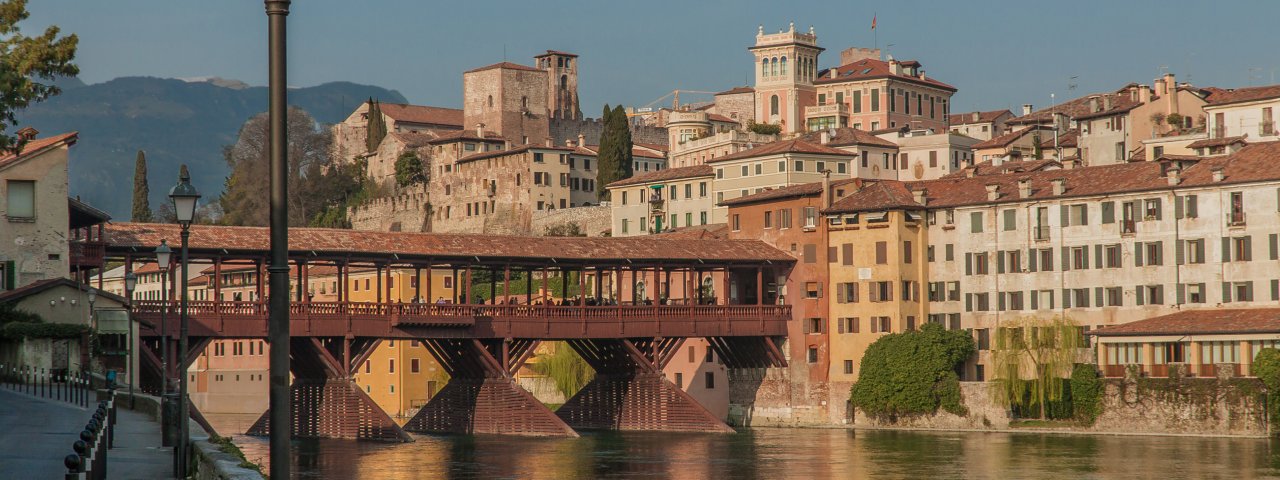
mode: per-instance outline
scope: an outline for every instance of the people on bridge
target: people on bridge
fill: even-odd
[[[446,301],[444,297],[442,296],[440,296],[436,301],[435,303],[439,305],[447,304],[446,303]]]

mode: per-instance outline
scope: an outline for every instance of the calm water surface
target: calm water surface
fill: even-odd
[[[442,479],[525,479],[667,478],[682,479],[1041,479],[1247,479],[1280,478],[1280,442],[1250,439],[977,433],[858,431],[835,429],[756,429],[729,435],[705,434],[590,432],[577,439],[557,439],[481,436],[416,435],[416,443],[400,444],[338,440],[295,441],[295,474],[297,478]],[[267,439],[236,435],[235,440],[250,459],[265,463]],[[252,419],[209,416],[221,433],[243,432]]]

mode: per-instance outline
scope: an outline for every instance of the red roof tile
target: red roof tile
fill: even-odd
[[[1276,98],[1280,98],[1280,85],[1271,85],[1267,86],[1251,87],[1233,89],[1213,89],[1208,98],[1207,103],[1212,106],[1216,106],[1237,103]]]
[[[827,132],[834,131],[835,135],[830,137],[826,146],[835,147],[857,145],[866,145],[897,149],[898,145],[892,142],[879,137],[869,132],[849,127],[842,127],[829,130]],[[805,133],[798,138],[818,145],[821,141],[822,131],[814,131]]]
[[[455,163],[462,163],[489,158],[522,153],[531,150],[544,150],[585,155],[595,155],[595,153],[586,149],[577,147],[557,146],[551,146],[527,144],[506,150],[497,150],[486,152],[480,152],[459,158]]]
[[[501,62],[465,71],[464,74],[478,72],[493,69],[501,69],[516,70],[538,72],[544,72],[544,70],[510,62]]]
[[[800,184],[777,188],[767,189],[757,193],[725,200],[719,203],[723,206],[739,205],[786,199],[820,195],[822,191],[822,182],[812,182],[810,183]],[[860,185],[864,180],[856,178],[852,179],[843,179],[830,181],[833,188],[851,184]]]
[[[656,182],[662,182],[701,177],[710,177],[714,175],[713,167],[707,165],[695,165],[695,166],[671,168],[656,171],[648,172],[610,183],[607,188],[642,184]]]
[[[724,91],[716,93],[715,95],[722,95],[739,94],[754,93],[755,89],[751,87],[747,86],[740,86]]]
[[[0,169],[16,163],[63,144],[69,145],[73,145],[76,141],[78,137],[78,132],[71,132],[49,137],[33,139],[27,142],[24,146],[21,152],[5,152],[0,155]]]
[[[1053,149],[1056,140],[1057,146],[1061,148],[1076,148],[1078,145],[1079,131],[1076,129],[1069,129],[1059,134],[1055,140],[1051,130],[1049,135],[1042,137],[1042,141],[1040,145],[1041,149]]]
[[[404,104],[384,103],[378,103],[383,114],[399,122],[461,127],[463,123],[463,110],[457,109]]]
[[[1248,143],[1245,136],[1235,136],[1233,137],[1223,137],[1198,140],[1187,145],[1188,149],[1208,148],[1221,146],[1225,146],[1237,143]]]
[[[778,154],[791,153],[817,154],[824,155],[836,155],[846,157],[853,157],[852,153],[818,144],[811,143],[800,139],[792,139],[794,140],[777,141],[725,156],[707,160],[707,163],[712,163]]]
[[[550,50],[546,50],[546,52],[542,54],[536,56],[533,58],[537,58],[554,55],[572,57],[578,57],[579,55],[567,52],[562,51]]]
[[[1039,160],[1014,160],[1004,161],[997,167],[991,159],[946,175],[940,178],[966,178],[972,176],[979,176],[1012,173],[1020,173],[1054,169],[1062,167],[1060,163],[1051,159],[1043,159]]]
[[[989,123],[994,121],[999,117],[1006,114],[1012,116],[1012,112],[1006,109],[1001,110],[982,112],[972,112],[956,114],[952,114],[948,116],[948,125],[961,125],[977,123]],[[978,119],[974,120],[974,114],[978,114]]]
[[[1259,333],[1280,333],[1280,308],[1266,308],[1236,309],[1203,309],[1185,310],[1174,313],[1118,325],[1103,327],[1087,333],[1101,337],[1126,336],[1242,334]]]
[[[1091,107],[1091,97],[1097,97],[1098,109],[1107,112],[1112,112],[1123,108],[1125,112],[1137,105],[1128,93],[1108,92],[1097,94],[1087,95],[1021,116],[1010,119],[1007,123],[1018,125],[1023,125],[1051,123],[1055,114],[1062,114],[1072,119],[1096,116],[1101,112],[1095,112]],[[1110,109],[1102,108],[1108,100],[1111,105]]]
[[[1001,148],[1006,147],[1026,135],[1032,133],[1033,130],[1041,130],[1041,128],[1035,125],[1013,131],[973,145],[971,148],[977,150],[992,148]]]
[[[709,113],[708,116],[709,121],[727,123],[739,123],[738,120],[732,118],[727,116],[713,113]]]
[[[312,228],[291,228],[288,233],[291,252],[340,255],[352,258],[417,260],[462,261],[469,258],[498,259],[623,262],[630,260],[680,262],[731,262],[794,261],[793,257],[759,240],[681,240],[650,236],[634,237],[533,237],[490,235],[382,232]],[[269,250],[269,229],[262,227],[240,227],[192,225],[189,247],[198,254],[229,252],[223,255],[265,255]],[[171,224],[118,223],[105,226],[110,250],[116,252],[153,248],[166,238],[178,238],[181,227]]]
[[[923,79],[906,75],[894,74],[890,72],[889,62],[872,58],[867,58],[834,68],[838,72],[836,79],[830,76],[831,69],[822,70],[812,83],[819,84],[836,83],[881,78],[889,78],[921,84],[954,92],[958,90],[954,86],[927,77]],[[910,65],[913,61],[902,62],[903,65]]]
[[[894,209],[923,209],[924,207],[915,202],[913,193],[907,189],[903,182],[893,181],[866,182],[863,187],[833,203],[831,207],[822,211],[826,213],[850,213],[866,211]]]

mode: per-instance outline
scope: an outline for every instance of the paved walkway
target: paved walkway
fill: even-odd
[[[0,447],[0,479],[61,479],[66,471],[62,459],[72,452],[71,446],[91,416],[90,410],[59,401],[38,398],[0,387]],[[119,418],[116,425],[115,447],[108,454],[108,471],[110,479],[151,479],[172,478],[172,448],[161,446],[160,425],[145,414],[118,408]]]

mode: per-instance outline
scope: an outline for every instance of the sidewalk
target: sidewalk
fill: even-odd
[[[73,453],[71,446],[92,415],[92,411],[60,401],[42,399],[0,388],[0,446],[0,478],[30,479],[61,478],[66,471],[62,460],[67,455]],[[149,479],[172,478],[172,448],[161,447],[160,425],[142,413],[117,408],[119,418],[116,425],[115,447],[108,452],[108,473],[110,479]]]

